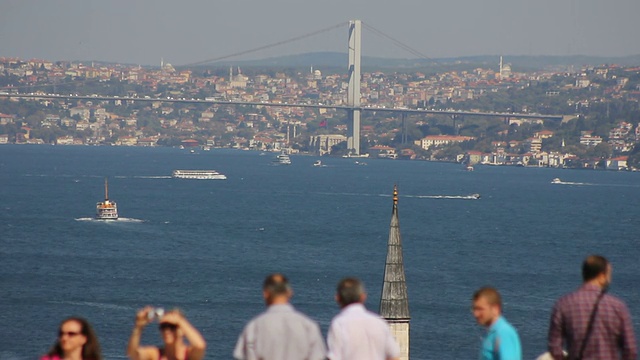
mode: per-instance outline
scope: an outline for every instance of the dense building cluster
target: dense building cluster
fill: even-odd
[[[245,73],[238,67],[225,70],[204,68],[178,69],[167,63],[154,67],[0,58],[0,143],[24,143],[70,145],[105,144],[128,146],[185,145],[231,147],[265,151],[286,149],[323,155],[343,155],[347,132],[346,111],[330,107],[347,105],[347,74],[327,74],[312,68],[304,71],[250,70]],[[626,160],[640,137],[638,102],[640,98],[640,69],[610,65],[583,68],[578,71],[557,70],[517,71],[500,60],[499,66],[473,67],[429,73],[425,71],[389,72],[374,71],[362,73],[361,103],[364,108],[422,109],[509,112],[512,117],[478,121],[472,116],[457,120],[445,115],[409,115],[405,126],[398,113],[363,111],[362,131],[364,151],[378,157],[465,161],[504,165],[601,167],[627,169]],[[519,118],[516,113],[566,115],[560,125],[541,120]],[[328,106],[324,108],[290,107],[291,103]],[[255,103],[251,106],[214,103],[229,101]],[[5,96],[12,94],[29,94],[37,96],[28,99]],[[60,94],[67,98],[37,98],[47,94]]]

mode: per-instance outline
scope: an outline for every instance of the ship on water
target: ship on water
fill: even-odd
[[[288,154],[287,154],[283,151],[282,153],[276,156],[273,161],[273,164],[278,165],[291,165],[292,163],[290,158]]]
[[[109,200],[108,193],[108,181],[105,177],[105,201],[97,202],[96,207],[96,214],[95,218],[99,220],[118,220],[118,215],[117,206],[116,202]]]
[[[224,180],[228,178],[224,175],[214,170],[174,170],[172,174],[173,178],[187,179],[206,180]]]

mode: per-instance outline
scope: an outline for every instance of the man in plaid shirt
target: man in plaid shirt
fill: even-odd
[[[563,359],[563,340],[570,360],[578,359],[586,337],[582,359],[608,360],[612,359],[635,360],[637,356],[637,347],[630,314],[626,306],[620,299],[608,294],[604,294],[611,280],[611,265],[603,256],[591,255],[586,258],[582,266],[583,284],[579,289],[560,298],[556,303],[552,311],[548,337],[548,348],[554,359],[559,360]],[[592,329],[587,336],[590,319],[596,302],[602,294],[593,319]]]

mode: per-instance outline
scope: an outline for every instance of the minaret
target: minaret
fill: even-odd
[[[499,69],[499,74],[500,80],[502,80],[503,72],[503,58],[504,57],[500,56]]]
[[[400,360],[409,360],[409,337],[410,321],[408,297],[403,261],[402,245],[399,224],[398,209],[397,205],[398,201],[398,195],[397,186],[394,186],[393,199],[393,206],[388,243],[387,254],[381,300],[379,313],[389,324],[391,332],[400,347]]]

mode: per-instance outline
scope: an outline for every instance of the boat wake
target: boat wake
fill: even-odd
[[[120,217],[117,219],[109,220],[90,218],[76,218],[75,221],[91,222],[102,223],[140,223],[145,222],[145,220],[130,218],[126,218]]]
[[[407,198],[430,199],[440,199],[463,200],[477,200],[481,198],[480,194],[474,193],[476,194],[464,195],[399,195],[400,198]],[[351,196],[382,197],[390,197],[393,195],[387,194],[375,194],[353,193],[319,193],[317,194],[326,195]]]
[[[77,178],[100,178],[103,176],[97,175],[81,175],[59,174],[54,175],[48,174],[24,174],[25,177],[55,177],[70,178],[74,178],[75,183],[81,181]],[[129,178],[138,179],[170,179],[173,177],[169,175],[143,176],[138,176],[132,175],[134,176],[113,176],[114,178],[123,179],[131,179]]]
[[[559,181],[555,181],[551,183],[557,185],[569,185],[588,186],[595,186],[599,184],[587,183],[577,182]]]
[[[473,194],[469,195],[405,195],[400,197],[415,198],[440,199],[444,199],[465,200],[476,200],[480,199],[480,195],[478,194]]]
[[[80,306],[84,306],[95,307],[103,309],[120,310],[130,310],[131,307],[113,304],[82,301],[49,301],[50,303],[59,304],[71,305]]]
[[[587,183],[579,182],[559,181],[560,182],[556,181],[557,182],[552,182],[552,184],[557,185],[564,185],[585,186],[589,186],[608,187],[640,187],[640,185],[624,184],[617,184],[595,183]]]
[[[115,176],[115,178],[123,178],[144,179],[170,179],[173,177],[171,176]]]
[[[173,177],[171,176],[134,176],[131,178],[142,179],[170,179]]]

